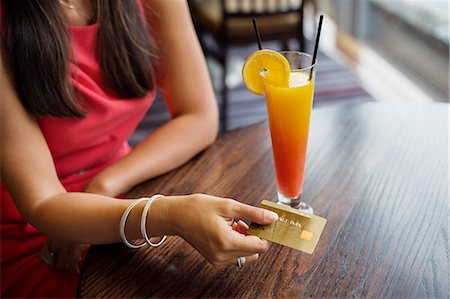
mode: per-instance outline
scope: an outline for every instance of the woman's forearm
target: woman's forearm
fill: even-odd
[[[215,115],[210,116],[191,114],[186,114],[175,118],[156,130],[139,144],[129,155],[104,170],[96,176],[91,184],[97,185],[89,187],[97,193],[106,194],[114,196],[126,192],[132,187],[144,181],[167,172],[181,165],[212,143],[216,137],[217,127],[217,120]]]
[[[220,198],[199,194],[194,195],[157,198],[153,203],[147,216],[147,236],[178,235],[187,241],[213,264],[219,266],[236,263],[236,258],[240,256],[246,256],[252,261],[258,260],[258,255],[267,251],[269,243],[257,237],[241,233],[232,227],[234,218],[245,219],[263,225],[273,223],[278,218],[277,213],[243,204],[231,199]],[[99,195],[84,193],[62,193],[44,200],[30,212],[31,216],[28,220],[42,232],[51,238],[71,242],[97,244],[111,243],[120,241],[119,226],[123,212],[130,204],[130,200],[119,200]],[[126,227],[127,240],[141,239],[140,225],[144,202],[134,208],[129,216]]]
[[[70,192],[58,194],[41,202],[30,214],[27,220],[39,230],[49,237],[61,240],[80,243],[101,244],[120,242],[119,225],[122,214],[131,203],[131,200],[122,200],[96,194],[84,193]],[[174,234],[177,232],[172,228],[174,224],[168,213],[168,208],[170,203],[168,198],[158,198],[153,203],[149,212],[147,220],[148,236],[158,236],[166,234]],[[146,202],[142,202],[135,207],[131,212],[126,223],[126,235],[129,240],[141,239],[140,225],[142,210]]]
[[[160,54],[160,66],[163,71],[159,74],[158,87],[165,99],[173,119],[158,129],[142,142],[127,156],[118,162],[99,173],[87,187],[87,191],[115,196],[125,192],[135,185],[150,178],[160,175],[181,165],[214,141],[218,128],[218,112],[214,93],[205,60],[193,26],[186,1],[166,1],[147,1],[148,16],[153,16],[152,12],[157,12],[158,17],[153,19],[150,25],[158,37],[158,41],[162,50]]]

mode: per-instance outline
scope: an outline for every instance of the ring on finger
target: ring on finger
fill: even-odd
[[[237,265],[240,270],[245,264],[246,262],[246,257],[238,257],[237,260]]]
[[[49,249],[49,250],[41,254],[41,260],[46,264],[50,266],[54,266],[56,262],[57,257],[57,253],[56,252]]]

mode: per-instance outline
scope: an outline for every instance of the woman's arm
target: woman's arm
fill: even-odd
[[[0,58],[0,90],[1,142],[0,146],[1,154],[1,168],[2,180],[14,201],[16,206],[23,217],[45,234],[62,239],[87,243],[102,243],[119,241],[117,220],[127,205],[127,201],[121,201],[99,195],[76,193],[68,194],[58,179],[49,149],[34,117],[28,114],[23,107],[17,97],[3,63]]]
[[[123,211],[130,205],[131,200],[121,200],[106,196],[87,193],[67,192],[60,182],[57,175],[51,154],[35,118],[26,111],[19,101],[4,65],[3,59],[0,55],[0,137],[0,153],[1,179],[8,190],[17,208],[24,219],[50,238],[70,242],[100,244],[120,241],[119,224]],[[276,214],[232,200],[196,194],[195,195],[159,198],[155,200],[148,215],[147,230],[150,236],[155,236],[176,234],[181,236],[215,265],[235,263],[237,256],[248,256],[247,263],[256,260],[259,253],[266,252],[269,243],[254,236],[246,236],[232,229],[229,219],[234,218],[246,219],[261,224],[269,224],[276,220]],[[127,220],[126,233],[130,240],[141,238],[140,227],[140,219],[144,202],[134,209]]]
[[[0,59],[0,111],[1,127],[0,160],[2,179],[23,218],[50,238],[67,242],[100,244],[119,241],[119,223],[123,212],[130,204],[131,200],[121,200],[96,194],[67,192],[58,179],[49,149],[34,117],[28,114],[20,103]],[[232,200],[196,194],[196,195],[159,198],[155,200],[148,215],[147,229],[150,236],[177,234],[181,236],[215,265],[233,264],[238,256],[248,256],[247,262],[256,261],[258,254],[267,251],[268,243],[254,236],[246,236],[233,230],[228,219],[235,218],[247,219],[260,224],[269,224],[276,220],[276,214]],[[133,210],[128,219],[126,233],[130,240],[142,237],[140,231],[140,219],[144,202]]]
[[[184,163],[197,153],[213,142],[216,136],[218,127],[218,112],[214,94],[203,54],[193,27],[186,1],[180,1],[153,0],[147,2],[145,6],[148,11],[148,15],[153,16],[151,22],[161,53],[162,78],[160,87],[173,119],[155,131],[138,145],[128,156],[98,174],[87,187],[87,191],[91,190],[97,193],[114,196],[127,191],[136,184],[164,173],[177,167]]]

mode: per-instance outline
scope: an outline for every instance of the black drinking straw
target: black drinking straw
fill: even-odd
[[[323,19],[323,15],[320,15],[316,38],[315,45],[312,62],[311,66],[315,63],[318,50],[319,41],[321,32],[322,25]],[[312,78],[313,67],[311,67],[310,73],[309,80],[313,79]]]
[[[255,33],[257,38],[258,46],[259,50],[261,50],[262,49],[261,40],[258,28],[256,23],[256,19],[254,18],[252,18],[252,21]]]

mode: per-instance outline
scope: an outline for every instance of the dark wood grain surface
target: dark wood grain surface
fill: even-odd
[[[370,103],[313,110],[304,187],[304,200],[312,203],[315,213],[329,219],[315,253],[308,255],[276,244],[256,263],[240,270],[236,267],[214,268],[186,242],[178,237],[169,237],[165,244],[158,248],[129,249],[120,244],[94,247],[90,251],[81,281],[80,296],[85,297],[240,297],[256,298],[279,297],[283,298],[314,297],[397,297],[406,298],[423,297],[448,298],[450,254],[449,242],[448,151],[448,104],[402,106],[395,106]],[[256,206],[262,199],[274,200],[276,188],[268,127],[265,122],[251,127],[234,131],[219,139],[215,144],[181,168],[140,185],[131,192],[130,197],[161,193],[170,195],[200,192],[236,199]]]

